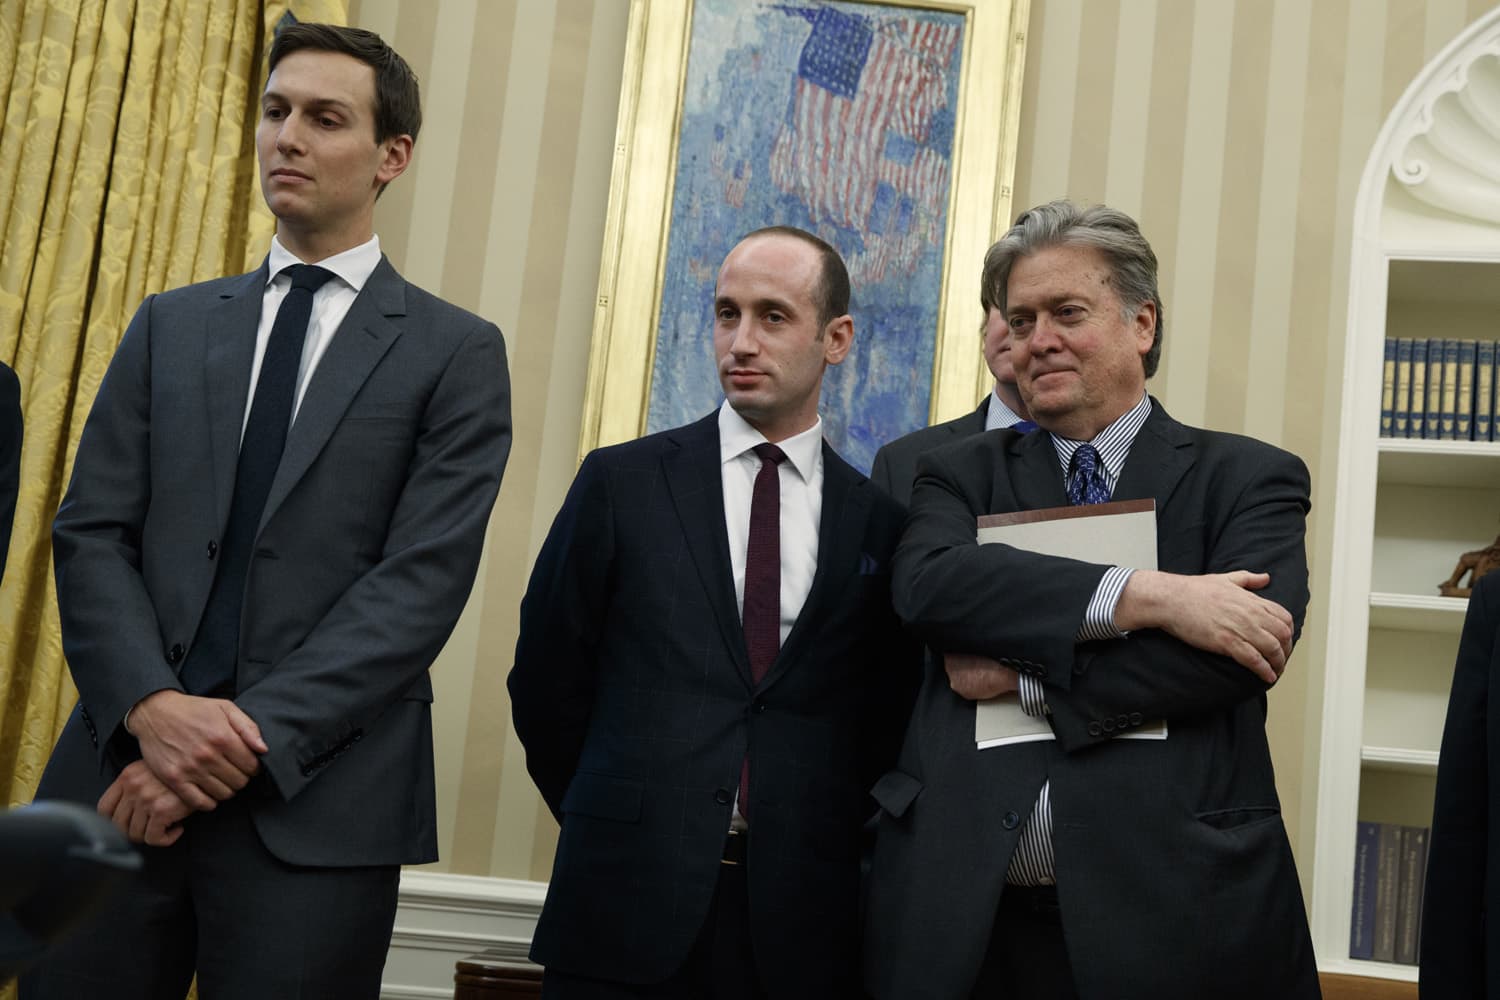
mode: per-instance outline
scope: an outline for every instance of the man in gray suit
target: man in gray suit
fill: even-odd
[[[1014,428],[1023,433],[1036,428],[1018,388],[1011,358],[1011,332],[1003,313],[995,303],[987,285],[980,294],[985,317],[981,326],[982,348],[986,363],[995,380],[992,393],[983,400],[975,411],[941,423],[914,431],[882,446],[875,454],[870,479],[905,506],[909,504],[919,455],[940,445],[997,428]]]
[[[307,23],[282,29],[272,46],[257,138],[262,191],[279,223],[268,259],[258,270],[148,297],[125,333],[82,434],[73,477],[53,530],[64,648],[80,695],[38,793],[97,805],[144,848],[145,871],[120,900],[22,984],[25,998],[181,997],[196,969],[200,998],[376,997],[393,923],[400,866],[437,858],[429,668],[457,620],[472,583],[510,444],[508,374],[499,330],[405,282],[381,254],[372,219],[378,193],[407,168],[420,122],[417,82],[406,63],[372,32]]]

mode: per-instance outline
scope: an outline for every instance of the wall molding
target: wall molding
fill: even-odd
[[[547,887],[543,882],[404,870],[401,879],[395,925],[382,983],[382,1000],[451,1000],[456,962],[485,950],[498,949],[507,961],[525,962]]]
[[[1422,202],[1456,215],[1491,223],[1500,223],[1500,23],[1489,24],[1435,61],[1443,66],[1422,83],[1394,124],[1390,170],[1392,178]]]

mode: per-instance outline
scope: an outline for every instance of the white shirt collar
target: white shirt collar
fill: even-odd
[[[718,421],[720,434],[721,464],[734,460],[767,440],[763,434],[752,426],[726,402],[720,408]],[[820,416],[811,428],[777,443],[804,481],[810,481],[821,454],[822,437],[821,432],[822,421]]]
[[[273,236],[268,257],[268,284],[276,280],[287,267],[303,263],[313,263],[332,272],[347,285],[359,292],[381,261],[381,253],[378,234],[363,244],[316,262],[304,262],[294,255],[281,244],[278,237]]]
[[[992,389],[989,405],[986,411],[986,420],[985,429],[1009,428],[1022,421],[1022,417],[1017,414],[1000,398],[997,391]]]

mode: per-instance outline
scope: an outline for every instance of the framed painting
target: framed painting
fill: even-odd
[[[838,247],[850,270],[855,338],[849,358],[825,374],[821,408],[827,440],[850,462],[866,472],[879,445],[911,430],[971,410],[991,384],[980,351],[980,271],[989,242],[1008,227],[1029,0],[632,0],[601,275],[591,346],[580,452],[701,418],[722,402],[712,343],[714,285],[719,263],[743,234],[770,224],[796,225]]]

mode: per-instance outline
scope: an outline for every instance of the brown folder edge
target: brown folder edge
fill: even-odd
[[[1149,512],[1156,510],[1154,498],[1137,500],[1115,501],[1090,505],[1073,505],[1004,513],[982,515],[977,518],[977,527],[981,529],[1019,524],[1084,517]]]

